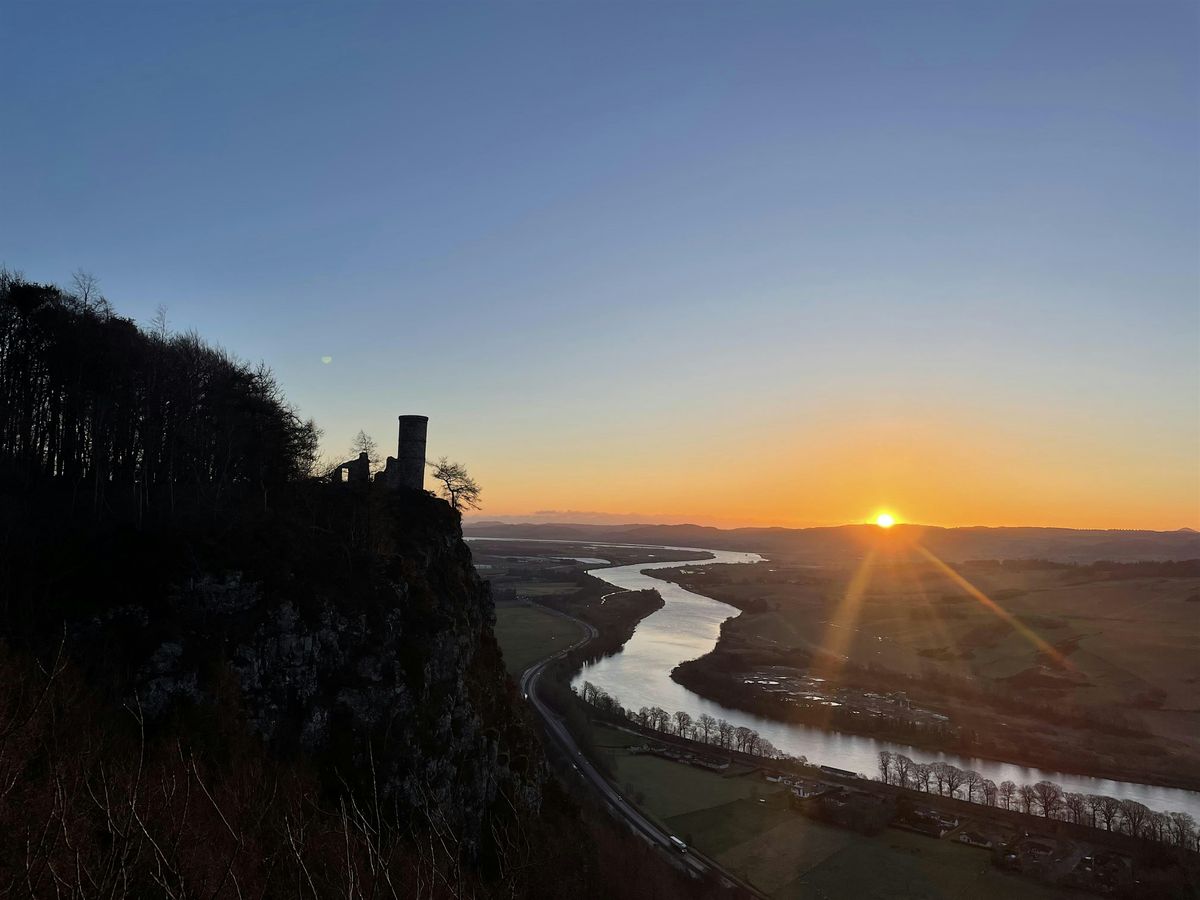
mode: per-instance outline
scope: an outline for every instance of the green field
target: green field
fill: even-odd
[[[506,605],[496,607],[495,635],[501,647],[508,672],[515,677],[531,664],[549,656],[581,639],[586,632],[575,622],[536,606]]]
[[[785,797],[739,800],[667,819],[668,827],[742,877],[777,898],[840,896],[863,898],[976,898],[993,900],[1014,897],[1051,899],[1068,894],[993,868],[989,852],[947,840],[939,840],[890,828],[873,837],[815,822],[788,808]]]
[[[506,583],[516,592],[518,597],[526,598],[547,596],[554,597],[568,596],[577,593],[580,589],[579,585],[571,582],[553,581],[514,581]]]
[[[610,756],[615,782],[628,797],[660,821],[666,823],[676,816],[732,801],[769,796],[780,792],[776,786],[767,784],[755,775],[725,778],[694,767],[651,756],[629,754],[619,751]]]
[[[993,868],[988,851],[892,829],[873,837],[816,822],[791,809],[786,791],[767,783],[757,774],[728,777],[659,758],[627,753],[622,747],[641,741],[620,731],[600,726],[594,728],[595,745],[611,764],[615,781],[625,795],[670,831],[775,898],[845,897],[866,898],[977,898],[988,900],[1017,897],[1047,900],[1082,895],[1055,890]]]

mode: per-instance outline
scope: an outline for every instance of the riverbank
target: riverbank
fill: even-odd
[[[591,625],[598,632],[588,644],[588,660],[620,651],[641,621],[663,607],[663,600],[654,588],[634,591],[614,590],[611,585],[585,572],[586,566],[648,564],[658,561],[661,548],[628,546],[603,548],[604,558],[577,554],[602,552],[572,541],[536,541],[487,538],[468,538],[478,571],[489,579],[497,609],[524,608],[529,615],[535,606]],[[554,634],[562,628],[562,621],[540,620],[534,612],[525,636],[536,648],[544,625]],[[514,660],[527,660],[518,634],[511,635]],[[713,559],[712,554],[706,551],[677,554],[694,561]]]
[[[664,608],[643,620],[622,652],[589,665],[574,679],[577,689],[586,680],[620,699],[626,708],[654,707],[687,711],[694,719],[705,713],[753,729],[784,752],[855,771],[874,771],[880,751],[915,754],[908,744],[782,722],[722,705],[697,694],[671,679],[671,671],[682,661],[702,657],[716,646],[724,622],[739,613],[734,607],[653,576],[659,570],[680,568],[681,562],[659,562],[588,570],[591,574],[620,589],[658,588],[666,602]],[[1023,785],[1045,780],[1056,782],[1067,791],[1136,800],[1153,809],[1186,812],[1200,819],[1200,794],[1190,790],[1134,781],[1107,781],[1059,770],[1045,770],[989,759],[931,752],[921,759],[941,758],[959,768],[974,770],[999,784],[1007,779]],[[699,572],[713,565],[720,572],[768,572],[777,562],[765,567],[734,565],[762,561],[756,554],[717,551],[713,560],[682,563],[685,568]]]
[[[704,657],[682,663],[671,672],[672,679],[697,695],[726,707],[739,710],[783,724],[799,725],[820,730],[832,735],[851,734],[875,740],[892,742],[937,755],[948,754],[1034,769],[1049,769],[1077,776],[1117,782],[1130,782],[1189,791],[1200,791],[1200,778],[1160,776],[1150,777],[1145,770],[1110,766],[1077,764],[1080,757],[1093,755],[1087,750],[1077,746],[1071,754],[1023,753],[1015,747],[1002,755],[990,752],[978,743],[966,743],[956,738],[925,736],[918,730],[889,731],[878,727],[866,727],[844,714],[837,714],[836,726],[829,722],[831,710],[793,711],[773,702],[761,700],[747,690],[738,676],[715,671],[721,664],[709,661],[715,652]]]
[[[881,866],[892,875],[907,864],[893,853],[898,848],[937,863],[923,875],[940,881],[967,865],[972,873],[968,884],[955,885],[953,896],[988,896],[979,887],[1006,885],[996,896],[1038,896],[1037,881],[1056,890],[1086,891],[1121,896],[1168,896],[1189,884],[1198,868],[1194,829],[1163,841],[1105,829],[1101,821],[1068,821],[1063,810],[1051,817],[924,790],[903,788],[874,779],[854,778],[797,762],[763,759],[639,726],[593,709],[595,745],[621,784],[691,844],[695,843],[772,894],[799,876],[809,883],[846,841],[863,842],[855,855],[872,870]],[[786,804],[760,824],[756,821],[774,792]],[[1088,862],[1107,856],[1104,873]],[[777,860],[782,857],[789,863],[781,872]],[[723,765],[715,771],[707,761],[719,761]],[[1018,872],[1025,882],[1009,882]],[[1048,857],[1060,864],[1045,866]]]
[[[664,601],[656,590],[614,591],[607,585],[597,579],[584,575],[582,589],[576,593],[564,595],[549,595],[538,598],[538,603],[547,608],[582,621],[594,627],[598,633],[582,650],[589,660],[619,652],[632,636],[640,622],[663,607]]]
[[[783,723],[901,743],[927,751],[953,753],[1001,763],[1048,768],[1082,777],[1127,781],[1191,791],[1200,790],[1200,770],[1196,742],[1183,734],[1157,731],[1169,703],[1178,708],[1175,723],[1190,710],[1187,668],[1172,680],[1168,665],[1126,658],[1137,640],[1123,636],[1134,627],[1116,616],[1136,601],[1145,613],[1140,632],[1174,665],[1175,633],[1192,633],[1176,619],[1189,611],[1192,577],[1085,581],[1076,571],[1065,585],[1057,571],[967,572],[1019,617],[1017,627],[1004,623],[932,567],[890,561],[887,572],[877,572],[851,612],[844,609],[845,572],[773,560],[768,566],[699,568],[691,564],[655,570],[654,577],[742,610],[723,623],[715,646],[671,671],[674,681],[715,702]],[[1136,664],[1157,681],[1135,680],[1130,667]]]

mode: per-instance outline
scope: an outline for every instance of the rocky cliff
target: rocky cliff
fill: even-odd
[[[143,589],[139,601],[105,604],[69,621],[69,646],[94,670],[98,665],[128,673],[118,688],[138,703],[151,725],[213,704],[222,685],[234,684],[246,725],[277,754],[309,756],[330,779],[379,795],[403,816],[438,820],[472,857],[484,853],[491,814],[537,813],[545,763],[529,730],[518,720],[492,629],[494,618],[489,588],[476,574],[455,513],[444,502],[421,492],[389,492],[372,485],[354,491],[339,486],[315,487],[307,500],[321,511],[315,529],[299,527],[291,514],[276,515],[213,547],[199,541],[191,563],[160,597]]]

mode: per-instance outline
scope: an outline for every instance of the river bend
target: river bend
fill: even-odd
[[[643,573],[648,571],[685,565],[690,568],[720,563],[742,564],[763,561],[756,553],[655,546],[659,549],[714,554],[711,560],[661,561],[587,570],[591,575],[623,590],[657,589],[665,605],[640,622],[622,651],[585,666],[575,680],[576,685],[586,679],[616,697],[624,707],[658,706],[671,712],[684,709],[694,718],[704,713],[755,729],[783,752],[805,756],[811,761],[869,774],[877,772],[879,751],[888,750],[922,762],[942,760],[962,768],[972,769],[998,783],[1008,779],[1020,785],[1049,779],[1068,791],[1134,799],[1155,810],[1188,812],[1200,821],[1200,792],[1076,775],[984,759],[928,751],[906,745],[768,719],[726,707],[695,694],[670,678],[671,671],[682,661],[695,659],[711,651],[718,640],[721,623],[739,612],[736,608]],[[592,547],[620,545],[580,542]]]

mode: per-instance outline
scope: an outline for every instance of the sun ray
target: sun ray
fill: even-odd
[[[831,680],[836,677],[846,659],[846,652],[853,637],[855,624],[858,619],[862,598],[869,583],[877,552],[872,550],[865,555],[848,584],[828,623],[820,648],[823,660],[824,677]],[[813,660],[820,665],[822,660]]]
[[[1058,665],[1071,670],[1075,668],[1065,656],[1010,613],[987,596],[955,570],[922,545],[917,544],[917,549],[931,561],[948,577],[974,599],[1020,634],[1038,650],[1045,654]]]
[[[943,608],[930,596],[921,572],[910,567],[908,576],[915,588],[914,593],[919,596],[920,605],[925,614],[920,617],[918,627],[913,631],[919,631],[923,641],[928,641],[931,647],[950,646],[954,643],[949,627],[943,618]],[[952,668],[956,665],[965,672],[968,668],[964,660],[942,661]],[[910,641],[910,646],[916,649],[916,641]],[[938,668],[930,660],[930,665]]]

